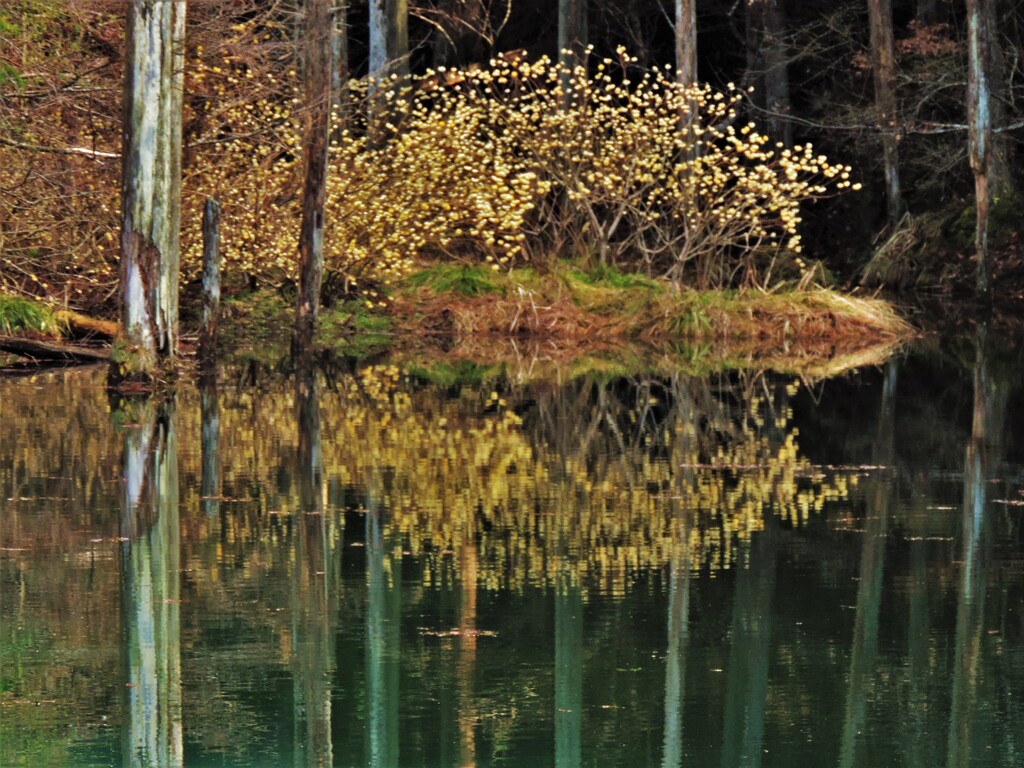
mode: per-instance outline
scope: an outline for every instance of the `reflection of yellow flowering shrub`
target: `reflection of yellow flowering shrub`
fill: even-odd
[[[771,515],[798,526],[830,501],[845,499],[854,476],[815,468],[800,453],[789,410],[761,395],[726,402],[704,379],[686,380],[665,399],[665,411],[656,423],[638,416],[645,395],[627,403],[611,396],[603,384],[574,385],[557,417],[541,421],[537,402],[522,412],[524,402],[486,387],[463,386],[456,397],[417,385],[397,366],[375,366],[339,380],[319,394],[324,468],[327,543],[341,542],[343,519],[330,508],[344,488],[346,505],[364,506],[380,514],[389,548],[402,547],[427,559],[427,580],[446,579],[466,548],[475,550],[479,583],[492,587],[551,583],[567,565],[581,582],[621,591],[634,572],[680,561],[711,571],[730,567]],[[177,411],[184,548],[201,554],[216,583],[219,564],[230,562],[243,577],[286,564],[293,549],[282,545],[305,524],[299,505],[298,435],[293,390],[287,389],[222,391],[220,455],[225,498],[213,500],[222,514],[207,516],[209,500],[200,499],[199,410],[193,391],[182,392]],[[0,475],[15,496],[24,495],[20,483],[36,483],[31,468],[42,457],[58,455],[70,439],[75,459],[101,469],[105,484],[84,469],[56,480],[48,495],[64,497],[78,511],[98,500],[102,509],[117,501],[120,466],[119,438],[104,412],[101,389],[81,391],[76,383],[57,393],[72,407],[71,421],[91,428],[56,431],[32,388],[14,388],[11,401],[14,433],[35,436],[20,458],[24,471],[0,466]],[[593,411],[596,400],[615,404]]]
[[[489,587],[552,584],[559,570],[569,563],[577,579],[615,591],[623,589],[633,572],[662,566],[685,555],[692,568],[728,569],[771,514],[798,525],[830,500],[846,498],[853,477],[839,473],[824,474],[800,456],[788,409],[782,407],[769,425],[761,417],[770,410],[763,396],[747,400],[731,415],[719,414],[714,429],[702,431],[694,415],[711,400],[706,382],[692,381],[693,399],[676,402],[660,426],[642,429],[634,442],[611,450],[612,441],[588,446],[575,429],[561,447],[514,412],[502,396],[485,388],[464,387],[455,399],[418,388],[395,366],[376,366],[338,382],[335,390],[321,394],[325,478],[329,485],[357,490],[360,504],[380,512],[390,544],[428,557],[427,581],[454,577],[455,559],[447,556],[472,546],[478,552],[478,581]],[[282,448],[297,441],[290,398],[273,395],[224,412],[224,433],[238,436],[222,447],[233,465],[226,468],[226,481],[233,486],[248,475],[257,494],[278,521],[289,520],[297,509],[296,488],[281,483]]]

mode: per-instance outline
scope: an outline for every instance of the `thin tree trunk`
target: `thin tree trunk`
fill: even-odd
[[[130,0],[126,24],[126,56],[124,89],[120,289],[125,350],[120,353],[111,369],[112,382],[132,378],[152,379],[161,360],[173,359],[177,348],[181,150],[184,49],[185,1]]]
[[[892,223],[898,221],[903,209],[900,186],[898,151],[898,138],[896,134],[895,53],[891,0],[868,0],[871,47],[877,117],[882,132],[883,161],[886,191],[888,220]]]
[[[220,299],[220,275],[221,259],[219,245],[220,205],[214,198],[207,198],[205,206],[202,226],[203,246],[202,310],[199,340],[199,352],[202,364],[207,367],[214,361],[219,331]]]
[[[307,0],[305,17],[308,25],[306,37],[305,106],[304,136],[305,174],[300,241],[299,279],[293,352],[297,359],[308,357],[312,350],[312,342],[319,306],[323,267],[324,210],[326,194],[327,156],[331,103],[332,65],[333,60],[331,39],[333,31],[330,0]]]
[[[585,63],[585,55],[588,44],[588,26],[587,0],[558,0],[558,60],[562,71],[560,77],[563,95],[563,102],[567,107],[572,101],[570,93],[572,78],[571,71]]]
[[[487,8],[482,0],[447,0],[443,7],[443,16],[439,21],[440,29],[432,47],[434,67],[465,66],[473,62],[482,61],[486,52],[485,42],[487,19]]]
[[[975,255],[977,262],[975,293],[979,299],[990,301],[989,228],[989,216],[991,204],[991,176],[993,129],[992,67],[993,57],[990,49],[994,41],[994,0],[967,0],[968,58],[968,94],[969,158],[975,181],[976,205]]]
[[[342,130],[348,127],[349,105],[348,83],[351,77],[351,71],[349,61],[350,54],[348,32],[348,0],[337,0],[334,9],[334,34],[332,40],[333,65],[332,70],[332,96],[337,114],[337,125]]]
[[[677,82],[683,85],[691,85],[696,83],[698,79],[697,66],[697,41],[696,0],[675,0],[675,46]]]
[[[789,147],[793,144],[792,126],[788,119],[791,112],[790,90],[788,74],[788,56],[785,43],[785,20],[781,0],[761,0],[764,4],[763,16],[764,26],[765,95],[768,114],[768,132],[772,139]]]

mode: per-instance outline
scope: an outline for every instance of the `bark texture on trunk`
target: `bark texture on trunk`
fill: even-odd
[[[900,186],[897,125],[895,83],[895,51],[891,0],[868,0],[871,48],[877,118],[882,131],[883,164],[885,181],[888,220],[894,224],[902,216],[903,206]]]
[[[566,105],[570,103],[569,87],[572,79],[569,72],[577,66],[585,63],[585,55],[588,44],[588,23],[587,0],[558,0],[558,61],[564,69],[560,79]]]
[[[120,370],[114,377],[153,374],[159,360],[174,357],[177,348],[181,153],[185,13],[186,1],[130,0],[126,24],[126,53],[124,91],[120,289],[122,306],[122,327],[126,343],[132,347],[132,370]]]
[[[369,75],[378,80],[396,73],[402,81],[407,79],[409,74],[408,11],[408,0],[370,0]]]
[[[675,48],[677,75],[677,80],[680,84],[687,85],[695,84],[698,78],[697,67],[697,41],[696,0],[675,0]]]
[[[995,32],[995,0],[967,0],[968,62],[967,88],[968,92],[967,106],[969,134],[969,158],[975,181],[976,207],[975,255],[977,260],[976,283],[975,289],[979,298],[986,300],[990,298],[988,241],[991,188],[991,177],[993,129],[992,65],[994,61],[991,49]]]
[[[305,15],[308,24],[306,33],[305,110],[303,137],[305,176],[299,249],[299,277],[293,350],[297,358],[307,357],[311,351],[319,305],[323,268],[324,232],[324,213],[326,189],[328,138],[330,123],[332,73],[333,67],[332,34],[333,30],[330,0],[308,0]]]

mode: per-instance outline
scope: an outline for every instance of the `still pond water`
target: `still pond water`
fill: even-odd
[[[1024,762],[1024,397],[1020,351],[982,340],[938,345],[826,381],[804,382],[777,375],[627,377],[589,375],[557,383],[522,383],[517,373],[475,366],[420,368],[372,366],[301,383],[258,369],[223,371],[216,385],[183,384],[174,404],[110,404],[100,368],[0,380],[0,766],[11,766],[840,766],[1021,766]]]

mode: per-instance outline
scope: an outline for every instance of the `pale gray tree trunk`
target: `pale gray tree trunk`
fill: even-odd
[[[330,0],[307,0],[305,11],[306,30],[305,107],[303,142],[305,173],[299,253],[299,277],[293,349],[296,358],[307,358],[311,352],[314,331],[319,308],[323,266],[324,234],[324,216],[330,121],[333,54],[331,41],[333,29]]]
[[[378,80],[396,73],[402,81],[407,80],[409,73],[408,12],[408,0],[370,0],[369,75]]]
[[[152,378],[160,361],[174,358],[177,348],[181,153],[185,14],[186,0],[130,0],[127,13],[123,127],[122,204],[120,283],[124,353],[118,355],[111,372],[111,379]]]
[[[975,291],[979,298],[986,300],[990,299],[989,234],[989,219],[992,189],[993,133],[993,58],[991,50],[995,33],[995,0],[967,0],[968,60],[968,93],[967,106],[969,133],[969,158],[975,181],[976,205],[975,255],[977,262]]]
[[[895,84],[895,51],[891,0],[868,0],[870,37],[877,118],[882,131],[883,164],[885,181],[888,220],[894,224],[902,214],[903,208],[900,185]]]

